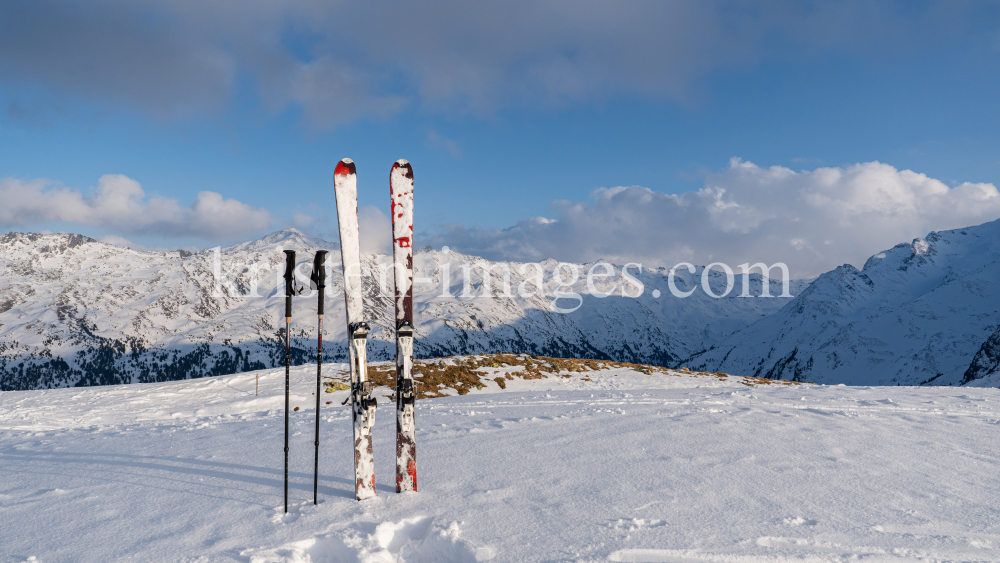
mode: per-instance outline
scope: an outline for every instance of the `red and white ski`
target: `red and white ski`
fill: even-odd
[[[354,461],[356,477],[356,499],[361,500],[375,496],[374,467],[372,439],[372,429],[377,400],[372,396],[373,382],[367,380],[366,342],[369,326],[363,319],[363,300],[361,271],[359,229],[357,210],[357,186],[355,165],[351,159],[345,158],[339,162],[335,170],[334,179],[343,266],[349,355],[351,370],[351,394],[349,398],[352,407],[354,436]]]
[[[415,411],[416,390],[413,378],[413,238],[413,187],[414,183],[412,167],[407,161],[400,159],[392,166],[390,174],[390,187],[393,233],[393,243],[396,325],[397,329],[396,374],[396,412],[397,430],[396,453],[396,492],[417,491],[417,483],[415,443]]]

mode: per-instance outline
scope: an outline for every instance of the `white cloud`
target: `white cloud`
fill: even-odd
[[[317,218],[307,214],[300,212],[294,212],[292,220],[294,224],[300,227],[308,227],[321,220]]]
[[[265,85],[265,91],[274,110],[280,110],[288,103],[300,104],[307,114],[304,122],[314,129],[324,129],[336,124],[365,116],[388,118],[399,112],[405,105],[407,99],[398,95],[379,95],[372,84],[376,81],[369,72],[365,72],[344,62],[338,62],[325,57],[318,60],[306,63],[294,63],[282,69],[287,75],[287,80],[274,76]]]
[[[617,262],[636,261],[655,266],[672,266],[682,260],[702,265],[719,261],[735,266],[747,262],[786,262],[796,277],[813,276],[847,262],[860,267],[871,254],[930,232],[973,225],[1000,218],[1000,193],[993,184],[964,183],[952,188],[925,175],[876,162],[798,172],[782,167],[763,168],[734,158],[726,170],[707,175],[705,188],[675,196],[638,186],[595,189],[592,202],[555,201],[551,207],[558,219],[533,218],[504,230],[481,230],[450,226],[446,234],[433,238],[434,245],[446,244],[459,251],[496,259],[539,260],[550,257],[570,261],[585,261],[602,258]]]
[[[390,218],[379,208],[375,206],[363,206],[358,209],[358,214],[361,249],[362,253],[377,253],[391,255],[393,251],[392,244],[392,227]]]
[[[463,153],[461,149],[457,143],[448,137],[441,135],[435,131],[431,130],[426,137],[424,143],[425,147],[437,150],[445,150],[455,159],[462,159]]]
[[[139,246],[137,247],[133,242],[123,237],[115,235],[106,235],[96,239],[102,242],[124,248],[133,248],[141,250],[145,248]]]
[[[126,238],[115,235],[105,235],[96,238],[101,242],[124,248],[128,248],[141,251],[166,252],[173,250],[177,250],[177,247],[170,248],[162,246],[148,246],[136,243]],[[193,246],[186,246],[182,249],[189,251],[194,252],[201,250],[197,247]]]
[[[47,180],[22,181],[10,178],[0,179],[0,226],[11,227],[47,221],[58,221],[111,228],[120,233],[149,234],[202,237],[214,240],[223,240],[256,232],[266,229],[271,219],[267,210],[250,206],[233,199],[226,199],[218,193],[206,191],[199,193],[193,205],[184,207],[175,200],[161,197],[147,197],[140,184],[126,175],[103,175],[90,197],[77,190],[58,186]]]

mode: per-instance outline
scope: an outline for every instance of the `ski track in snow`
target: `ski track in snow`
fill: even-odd
[[[418,401],[416,417],[420,472],[420,493],[394,494],[395,429],[391,415],[375,416],[376,498],[354,501],[350,409],[339,405],[347,391],[325,394],[321,439],[320,505],[311,504],[315,365],[292,368],[292,428],[289,514],[282,514],[283,369],[259,372],[261,395],[253,396],[255,373],[165,383],[0,393],[0,561],[340,562],[474,562],[478,561],[583,562],[1000,561],[1000,478],[997,473],[1000,394],[996,389],[814,386],[743,386],[737,378],[655,376],[617,368],[564,379],[516,380],[466,395]],[[378,388],[380,411],[390,407],[387,388]]]

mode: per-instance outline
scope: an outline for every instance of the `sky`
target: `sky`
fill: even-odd
[[[798,276],[813,276],[847,262],[860,267],[871,254],[934,231],[1000,219],[1000,104],[1000,5],[988,2],[428,2],[118,1],[12,1],[0,3],[0,230],[76,232],[121,245],[150,249],[200,248],[237,243],[289,226],[333,242],[338,239],[332,173],[340,157],[357,162],[362,235],[369,250],[388,251],[388,173],[393,161],[403,157],[414,165],[416,242],[495,259],[640,262],[652,266],[783,261]]]

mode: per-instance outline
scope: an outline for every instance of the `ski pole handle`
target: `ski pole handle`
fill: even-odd
[[[325,262],[328,251],[324,250],[317,251],[314,259],[313,268],[311,279],[318,292],[318,314],[321,318],[324,313],[324,293],[326,272],[325,271]]]
[[[294,293],[293,283],[295,264],[295,258],[296,252],[293,250],[284,250],[286,257],[286,267],[284,275],[286,302],[285,316],[288,320],[292,315],[292,297]]]

